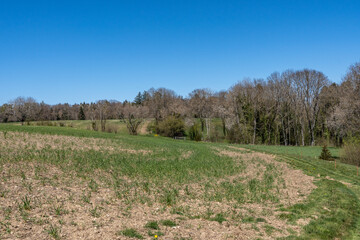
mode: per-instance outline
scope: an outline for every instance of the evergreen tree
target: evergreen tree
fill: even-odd
[[[83,108],[83,106],[80,106],[79,114],[78,115],[78,119],[81,120],[85,120],[85,114]]]
[[[148,92],[146,91],[144,91],[141,98],[142,99],[142,103],[143,103],[149,99],[149,97],[150,97]]]
[[[134,101],[134,103],[137,105],[141,105],[142,103],[142,95],[140,91],[135,98]]]
[[[328,160],[332,160],[332,157],[330,151],[328,150],[326,145],[324,145],[322,149],[321,156],[320,154],[319,159]]]

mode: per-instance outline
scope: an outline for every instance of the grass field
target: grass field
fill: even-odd
[[[316,159],[320,155],[321,147],[293,147],[246,145],[237,145],[184,141],[152,136],[130,136],[121,131],[117,134],[97,132],[86,130],[87,126],[74,122],[73,127],[24,126],[0,123],[0,239],[156,239],[199,239],[358,239],[360,227],[359,216],[360,179],[356,174],[356,167],[340,163],[338,158],[336,163]],[[339,157],[339,149],[329,148],[334,156]]]
[[[50,125],[63,127],[67,127],[86,130],[92,130],[92,122],[89,120],[64,120],[60,121],[51,121],[29,122],[25,123],[26,125],[37,126],[43,126]],[[124,134],[128,134],[128,130],[124,121],[118,119],[106,120],[106,124],[111,130],[112,133],[115,129],[117,133]],[[212,130],[216,132],[219,141],[224,141],[219,139],[225,137],[222,130],[222,126],[221,119],[215,118],[211,122],[212,126]],[[150,133],[147,130],[148,124],[156,120],[149,118],[144,120],[139,127],[138,131],[140,135],[146,135]],[[201,123],[199,119],[191,119],[192,123],[197,123],[200,127]],[[202,133],[204,138],[208,137],[207,136],[206,128],[205,127]],[[20,123],[15,123],[16,125],[20,125]]]
[[[44,126],[49,125],[53,125],[56,127],[66,127],[78,129],[88,130],[92,130],[92,122],[89,120],[65,120],[61,121],[51,121],[31,122],[25,124],[29,124],[32,126],[38,126],[42,125]],[[127,134],[128,132],[126,125],[122,120],[117,119],[115,120],[107,120],[106,123],[107,126],[111,126],[114,129],[116,129],[116,132],[122,134]],[[146,122],[149,120],[145,120],[142,125]]]

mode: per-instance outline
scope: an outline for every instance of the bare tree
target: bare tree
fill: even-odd
[[[106,129],[106,121],[108,118],[110,106],[110,103],[106,100],[101,100],[99,101],[98,101],[96,105],[97,105],[96,110],[97,108],[97,115],[96,113],[97,118],[100,122],[101,130],[102,131],[104,132]]]
[[[317,123],[319,111],[319,105],[320,95],[322,88],[329,85],[328,78],[322,73],[318,71],[314,70],[304,69],[305,70],[294,72],[294,79],[300,98],[302,102],[308,124],[311,141],[311,146],[315,146],[315,128]]]
[[[11,104],[3,104],[0,108],[0,122],[6,122],[11,121],[11,117],[13,113],[13,108]]]
[[[334,92],[335,96],[337,91],[338,100],[338,104],[336,104],[328,119],[329,123],[329,126],[333,128],[339,135],[342,138],[348,135],[360,134],[360,128],[359,130],[360,122],[360,63],[356,63],[350,67],[341,84]]]
[[[124,122],[125,122],[129,132],[129,134],[133,135],[137,135],[138,133],[138,129],[143,120],[143,116],[145,113],[145,108],[140,106],[129,104],[131,103],[129,103],[124,106],[122,114]]]
[[[226,91],[222,91],[215,94],[214,95],[212,104],[213,106],[212,108],[215,116],[220,118],[222,122],[222,127],[223,135],[226,136],[227,123],[226,119],[228,119],[231,115],[228,98],[229,96],[227,92]]]
[[[207,133],[207,137],[210,138],[211,134],[211,119],[213,111],[212,108],[212,102],[213,102],[212,98],[213,94],[210,89],[196,89],[189,94],[189,103],[191,111],[195,117],[200,119],[202,128],[202,131],[204,131],[204,126],[206,126]]]
[[[160,121],[167,116],[170,115],[170,106],[174,100],[178,97],[174,91],[164,88],[154,89],[152,88],[146,92],[147,94],[144,101],[144,105],[149,107],[149,109],[151,116],[155,118],[156,122]]]
[[[38,112],[38,105],[34,98],[29,97],[27,98],[21,97],[17,98],[11,102],[13,110],[13,114],[15,121],[20,121],[23,125],[24,121],[30,121],[35,120],[35,118]]]

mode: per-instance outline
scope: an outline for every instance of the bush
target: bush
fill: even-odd
[[[93,121],[92,120],[91,125],[92,130],[97,131],[98,131],[98,125],[96,121]]]
[[[51,121],[39,121],[35,123],[35,125],[40,126],[56,126],[56,123],[52,123]]]
[[[320,154],[319,159],[326,160],[332,160],[332,158],[331,154],[326,145],[324,145],[322,149],[321,156]]]
[[[114,124],[107,124],[106,127],[106,132],[111,133],[115,133],[115,135],[118,131],[118,127]]]
[[[154,121],[153,121],[149,123],[147,127],[147,132],[150,133],[157,133],[157,126]]]
[[[229,142],[230,143],[241,143],[241,132],[240,128],[236,125],[234,125],[228,132],[227,139]]]
[[[202,132],[201,134],[200,127],[196,124],[192,125],[189,129],[188,134],[190,139],[196,141],[201,141],[202,137]]]
[[[346,143],[343,148],[341,152],[341,161],[345,163],[354,165],[359,166],[360,162],[360,143],[354,142],[350,142],[352,143]]]
[[[213,142],[217,142],[222,141],[225,137],[222,132],[222,127],[218,125],[213,125],[212,130],[211,128],[211,132],[210,141]]]
[[[180,137],[185,135],[185,125],[184,120],[179,117],[173,116],[169,116],[162,121],[158,123],[157,127],[157,131],[160,135],[168,137]]]

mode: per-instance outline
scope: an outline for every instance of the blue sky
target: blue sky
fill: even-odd
[[[30,96],[50,104],[87,102],[101,99],[132,100],[138,92],[154,87],[166,87],[184,96],[196,88],[209,88],[215,91],[227,89],[244,77],[265,78],[275,71],[309,68],[324,72],[332,82],[340,82],[350,64],[360,61],[360,0],[320,1],[293,0],[281,1],[218,1],[176,0],[79,1],[47,1],[34,1],[0,0],[0,82],[2,90],[0,96],[0,105],[19,96]]]

